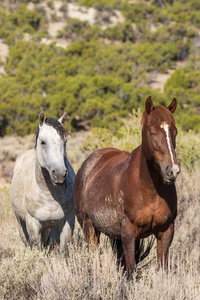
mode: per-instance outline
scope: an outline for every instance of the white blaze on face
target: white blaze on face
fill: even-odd
[[[166,134],[166,138],[168,147],[170,154],[172,162],[172,166],[174,166],[174,162],[172,150],[170,141],[169,132],[169,125],[165,122],[163,122],[160,127],[163,128]]]

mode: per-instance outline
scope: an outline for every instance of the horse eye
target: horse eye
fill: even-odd
[[[41,141],[42,146],[43,145],[46,145],[46,142],[45,141]]]
[[[154,136],[153,135],[155,136],[157,134],[153,132],[150,132],[150,135]]]

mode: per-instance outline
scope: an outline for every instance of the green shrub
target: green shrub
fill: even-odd
[[[85,149],[94,151],[95,150],[108,147],[112,147],[131,152],[132,150],[138,146],[141,142],[141,118],[142,114],[140,110],[137,111],[133,110],[132,114],[130,114],[128,119],[124,120],[117,132],[117,135],[113,135],[111,131],[105,128],[96,128],[94,127],[92,131],[93,135],[93,137],[89,136],[86,142],[84,143],[83,148]]]
[[[122,1],[120,0],[110,0],[109,2],[105,0],[77,0],[77,2],[81,5],[88,7],[93,7],[93,6],[97,8],[98,9],[105,9],[109,7],[116,8],[120,8],[120,5]]]
[[[177,149],[178,157],[180,161],[182,166],[186,167],[186,169],[190,172],[194,170],[194,168],[200,165],[200,154],[199,150],[200,146],[200,135],[194,134],[194,132],[190,131],[189,130],[187,134],[180,130],[179,131],[177,141]]]
[[[133,29],[132,24],[129,22],[125,22],[123,23],[119,23],[115,26],[111,27],[108,27],[104,30],[103,35],[110,40],[119,40],[123,42],[125,42],[130,41],[134,43],[136,40],[136,34]]]
[[[186,74],[185,73],[183,69],[179,68],[171,75],[171,76],[167,81],[165,88],[165,91],[167,91],[167,87],[169,86],[173,88],[181,88],[185,89],[189,88],[190,84],[190,80],[188,75]]]

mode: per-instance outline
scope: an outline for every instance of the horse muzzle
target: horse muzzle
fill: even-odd
[[[180,168],[178,164],[174,164],[172,165],[168,165],[166,168],[164,173],[162,174],[163,176],[164,183],[169,184],[174,182],[178,176],[180,172]]]
[[[63,184],[68,174],[68,172],[67,168],[63,170],[62,171],[53,169],[52,171],[51,169],[51,178],[52,182],[56,185],[60,185]]]

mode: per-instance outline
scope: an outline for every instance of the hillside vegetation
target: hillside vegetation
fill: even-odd
[[[198,132],[200,128],[199,106],[200,102],[200,47],[200,4],[198,0],[160,1],[130,1],[114,0],[110,1],[80,0],[73,2],[86,10],[92,8],[97,10],[98,17],[94,23],[72,18],[68,12],[68,6],[72,1],[61,1],[59,11],[54,10],[58,1],[32,1],[32,8],[27,7],[30,1],[1,1],[0,18],[0,39],[10,47],[6,62],[1,62],[6,73],[0,76],[0,136],[7,134],[25,135],[34,132],[37,124],[37,117],[40,110],[48,111],[48,115],[58,118],[66,109],[70,117],[70,130],[76,130],[81,124],[85,127],[104,127],[115,133],[123,123],[122,119],[128,116],[132,109],[143,108],[145,99],[151,94],[156,104],[169,104],[175,96],[178,101],[178,109],[176,115],[176,119],[181,128],[187,131],[191,129]],[[50,21],[55,23],[61,21],[65,22],[65,26],[57,32],[57,38],[68,41],[68,45],[65,49],[50,39],[48,28]],[[174,68],[175,70],[165,84],[163,93],[149,88],[156,75]],[[122,14],[121,22],[112,24],[111,18],[118,13]],[[179,61],[185,62],[182,67],[176,68]]]

